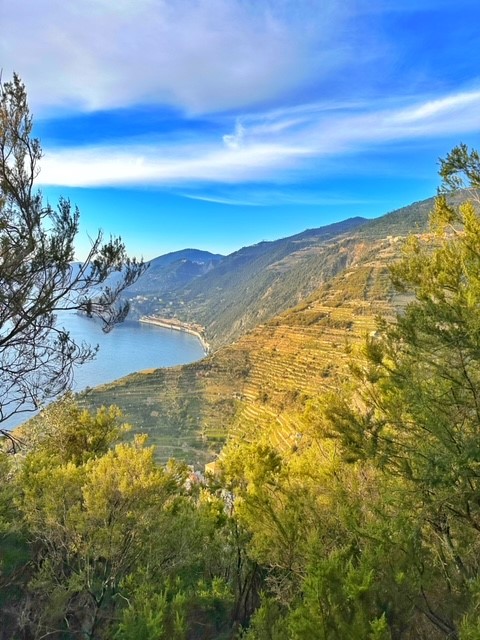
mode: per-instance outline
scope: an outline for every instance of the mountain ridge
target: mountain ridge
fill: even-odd
[[[173,317],[185,322],[204,326],[207,340],[215,348],[227,344],[255,326],[298,302],[316,288],[321,282],[315,273],[310,269],[309,277],[305,277],[302,261],[303,256],[300,252],[306,249],[318,248],[344,233],[360,227],[368,222],[366,218],[357,217],[314,229],[305,230],[292,236],[271,241],[264,241],[240,249],[225,257],[210,269],[196,278],[192,278],[185,286],[162,292],[162,299],[134,305],[135,312],[140,315],[157,315],[161,317]],[[294,262],[283,269],[280,262],[290,259]],[[333,263],[329,272],[334,273],[340,268]]]
[[[148,262],[148,268],[142,276],[126,291],[126,295],[132,303],[133,318],[144,314],[149,309],[137,310],[140,301],[137,296],[145,297],[144,304],[148,301],[148,296],[154,296],[154,300],[160,296],[166,291],[174,291],[178,288],[185,286],[193,280],[203,275],[224,259],[223,255],[196,249],[188,248],[158,256]]]

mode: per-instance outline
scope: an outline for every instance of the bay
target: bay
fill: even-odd
[[[78,391],[112,381],[137,371],[186,364],[200,359],[205,355],[204,348],[196,337],[186,333],[143,323],[128,320],[118,325],[109,333],[103,333],[100,323],[77,314],[65,314],[59,317],[59,323],[68,330],[77,343],[84,341],[92,345],[99,344],[99,350],[94,360],[76,368],[73,386],[74,391]]]
[[[129,320],[117,325],[108,333],[104,333],[99,322],[75,313],[58,313],[58,325],[63,326],[77,343],[85,342],[93,346],[98,345],[99,349],[95,359],[75,368],[72,390],[78,391],[116,380],[129,374],[146,369],[153,369],[190,363],[201,359],[205,354],[203,346],[195,336],[187,333]],[[33,415],[23,413],[12,417],[1,425],[3,429],[11,429]]]

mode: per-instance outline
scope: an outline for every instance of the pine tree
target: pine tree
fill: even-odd
[[[74,366],[85,362],[94,356],[96,349],[87,344],[77,344],[57,322],[57,311],[76,310],[101,319],[105,332],[124,319],[128,311],[128,303],[118,304],[120,293],[144,272],[144,265],[128,258],[122,240],[113,238],[104,243],[101,231],[93,241],[87,258],[79,267],[72,266],[75,239],[79,228],[79,211],[66,199],[61,198],[56,209],[45,203],[40,192],[35,187],[42,151],[38,139],[32,137],[32,118],[29,111],[25,86],[15,74],[13,80],[0,86],[0,423],[19,411],[36,409],[47,400],[59,396],[70,384]],[[120,274],[112,278],[114,271]]]

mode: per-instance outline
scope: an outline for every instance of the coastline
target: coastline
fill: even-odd
[[[187,333],[196,337],[200,342],[204,350],[206,356],[210,354],[210,346],[200,331],[199,331],[191,325],[179,321],[174,319],[162,318],[151,316],[141,316],[138,321],[142,323],[154,325],[163,328]]]

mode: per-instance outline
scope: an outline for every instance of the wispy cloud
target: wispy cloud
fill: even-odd
[[[324,105],[306,105],[273,113],[246,115],[232,125],[233,131],[227,132],[219,139],[207,139],[199,134],[197,143],[163,144],[159,141],[143,144],[123,142],[122,146],[85,147],[46,151],[40,180],[43,184],[77,186],[134,185],[191,185],[205,183],[227,183],[260,182],[273,179],[290,180],[293,171],[296,176],[303,171],[307,172],[320,161],[348,153],[357,153],[372,145],[381,148],[383,144],[455,135],[479,131],[478,114],[480,107],[480,89],[473,89],[409,104],[370,109],[365,104],[352,108],[326,109]]]
[[[235,131],[233,134],[223,135],[223,141],[226,146],[231,149],[237,149],[241,146],[245,136],[245,129],[241,122],[238,120],[235,126]]]
[[[106,147],[100,148],[64,149],[44,156],[40,184],[78,186],[97,186],[192,183],[205,181],[214,182],[240,182],[251,179],[253,172],[258,179],[269,177],[272,170],[280,170],[289,166],[292,158],[297,158],[309,151],[296,147],[272,143],[250,145],[245,148],[218,148],[212,145],[204,147],[177,149],[177,155],[169,155],[169,149],[150,147],[132,148],[126,151]]]
[[[232,195],[232,196],[217,194],[210,195],[203,194],[182,193],[182,196],[192,200],[220,204],[238,206],[261,206],[262,202],[257,201],[254,197],[250,197],[244,193],[243,197]]]
[[[254,207],[300,205],[315,206],[339,206],[377,203],[377,200],[354,197],[349,198],[341,194],[315,193],[308,190],[297,190],[291,194],[287,189],[274,189],[270,187],[259,189],[245,187],[239,192],[225,190],[217,190],[213,193],[203,192],[195,193],[182,191],[181,196],[194,200],[237,206],[250,206]]]
[[[430,44],[438,39],[435,24],[429,29],[430,18],[453,11],[448,0],[421,0],[399,3],[376,0],[324,0],[320,9],[318,0],[85,0],[80,3],[61,0],[7,0],[2,7],[2,35],[0,53],[5,76],[15,68],[26,82],[34,114],[43,118],[103,111],[106,123],[112,110],[124,114],[143,105],[168,113],[173,122],[160,128],[167,132],[162,140],[156,132],[143,139],[115,134],[116,144],[99,144],[98,140],[109,140],[108,132],[83,142],[81,146],[46,148],[40,178],[42,184],[86,187],[163,185],[189,189],[194,186],[275,182],[283,184],[317,175],[336,159],[387,145],[479,132],[480,87],[470,76],[458,81],[456,73],[440,78],[441,63],[461,48],[459,44],[442,54]],[[404,27],[407,13],[418,15],[429,11],[422,35]],[[239,197],[242,202],[259,202],[258,196]],[[459,0],[462,6],[474,6],[474,0]],[[216,194],[217,202],[231,196]],[[180,122],[198,126],[175,127]]]
[[[422,125],[426,123],[438,128],[438,126],[444,127],[446,124],[444,118],[454,116],[460,120],[459,125],[468,128],[472,125],[475,125],[475,120],[472,118],[478,110],[478,106],[480,99],[480,90],[472,90],[434,99],[419,105],[415,105],[407,108],[397,113],[394,119],[398,124],[417,123]]]

